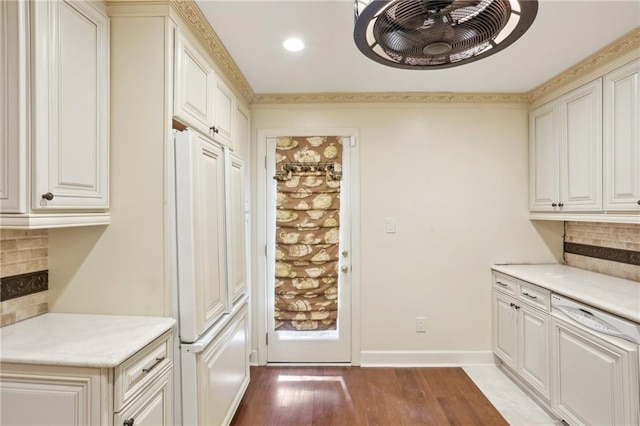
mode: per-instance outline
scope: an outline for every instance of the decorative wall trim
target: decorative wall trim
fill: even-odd
[[[607,63],[635,49],[640,49],[640,26],[636,28],[588,57],[580,62],[527,93],[530,103],[559,88],[568,84]]]
[[[640,252],[622,249],[604,247],[566,242],[564,244],[564,252],[567,253],[588,257],[601,259],[616,262],[640,266]]]
[[[2,302],[24,296],[37,293],[48,290],[48,270],[44,270],[40,271],[23,274],[0,278],[0,302]]]
[[[464,93],[442,92],[372,92],[344,93],[305,93],[283,94],[257,94],[252,97],[251,104],[309,104],[332,103],[520,103],[529,104],[528,94],[518,93]]]
[[[492,351],[361,351],[361,367],[430,367],[480,365],[494,364],[494,359]]]

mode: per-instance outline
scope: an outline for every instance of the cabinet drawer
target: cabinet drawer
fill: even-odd
[[[157,378],[168,368],[172,366],[172,356],[173,352],[171,331],[169,331],[149,345],[115,368],[115,384],[114,407],[115,411],[119,411],[124,406],[137,396],[146,386]]]
[[[515,297],[517,294],[518,285],[517,287],[517,280],[497,272],[493,272],[493,285],[494,289],[498,290],[505,293],[509,294]]]
[[[533,285],[528,283],[520,282],[518,298],[522,301],[532,306],[536,307],[545,311],[550,311],[550,292],[547,290]]]
[[[129,424],[137,426],[154,426],[169,425],[173,424],[173,404],[172,379],[173,369],[169,368],[155,381],[153,385],[143,392],[137,397],[125,408],[120,412],[114,413],[114,426]]]

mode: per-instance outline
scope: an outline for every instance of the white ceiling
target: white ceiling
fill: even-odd
[[[377,92],[526,92],[543,83],[640,25],[640,0],[540,0],[537,18],[527,33],[506,49],[487,58],[462,66],[439,70],[408,70],[391,68],[372,61],[359,52],[353,40],[353,1],[347,0],[195,0],[200,8],[256,93]],[[304,39],[307,48],[300,52],[287,52],[282,47],[282,42],[291,35]]]

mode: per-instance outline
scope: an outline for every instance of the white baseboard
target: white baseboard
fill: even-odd
[[[492,351],[361,351],[361,367],[433,367],[456,366],[481,365],[495,365]]]
[[[255,350],[251,350],[249,360],[249,364],[252,366],[258,366],[259,364],[258,351],[254,349]]]

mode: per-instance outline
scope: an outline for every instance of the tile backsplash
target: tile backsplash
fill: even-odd
[[[589,270],[640,282],[640,225],[634,224],[587,222],[565,222],[564,251],[564,261],[569,265]]]
[[[48,311],[48,230],[12,230],[2,229],[0,233],[0,327],[8,325],[44,313]]]

